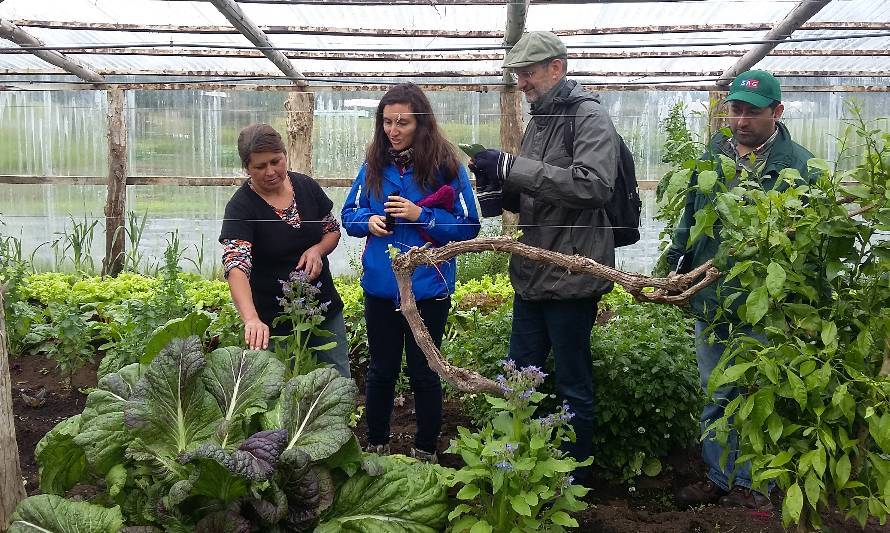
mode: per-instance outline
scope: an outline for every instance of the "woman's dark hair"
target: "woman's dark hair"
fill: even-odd
[[[247,168],[252,154],[265,152],[280,153],[286,154],[286,148],[281,136],[271,125],[263,123],[255,123],[242,129],[238,138],[237,145],[239,154],[243,168]]]
[[[369,192],[375,195],[381,194],[383,170],[390,161],[389,150],[392,146],[383,128],[383,110],[385,106],[395,104],[408,104],[417,122],[412,145],[413,149],[414,179],[425,190],[434,191],[437,186],[449,182],[458,175],[459,163],[454,148],[444,137],[438,127],[436,119],[429,101],[420,88],[411,82],[393,86],[382,98],[378,105],[375,117],[374,135],[366,153],[366,182]]]

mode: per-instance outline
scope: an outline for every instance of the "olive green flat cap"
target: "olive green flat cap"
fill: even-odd
[[[554,57],[567,55],[567,48],[560,38],[551,32],[537,31],[527,33],[506,53],[502,66],[504,68],[515,68],[528,66]]]

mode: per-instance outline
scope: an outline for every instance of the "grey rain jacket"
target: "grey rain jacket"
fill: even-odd
[[[597,95],[586,92],[577,82],[564,79],[532,106],[531,118],[523,136],[520,152],[515,159],[504,184],[505,205],[516,201],[518,195],[521,243],[570,255],[583,255],[605,265],[614,266],[615,258],[613,235],[610,222],[603,206],[611,197],[618,169],[618,135],[606,109],[599,102]],[[514,255],[510,262],[510,278],[516,294],[526,300],[563,300],[599,296],[612,290],[612,282],[584,274],[570,274],[563,268]],[[565,149],[564,127],[569,117],[563,117],[565,109],[576,101],[582,101],[575,118],[574,155],[570,156]]]

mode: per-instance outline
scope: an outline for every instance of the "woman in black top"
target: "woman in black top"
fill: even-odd
[[[285,323],[270,329],[273,319],[282,312],[278,300],[283,295],[281,281],[287,280],[292,272],[302,270],[313,283],[320,283],[319,303],[329,302],[321,328],[333,332],[334,338],[312,339],[311,344],[317,346],[333,340],[338,344],[333,349],[316,353],[320,362],[331,363],[344,376],[349,377],[348,350],[342,311],[343,304],[334,286],[327,257],[337,247],[340,237],[340,226],[332,214],[333,203],[313,179],[305,175],[287,171],[287,155],[281,136],[269,124],[254,124],[243,129],[238,138],[239,155],[249,178],[234,194],[226,206],[220,241],[223,246],[223,264],[233,300],[245,327],[245,342],[250,349],[267,349],[270,335],[287,335],[292,325]]]

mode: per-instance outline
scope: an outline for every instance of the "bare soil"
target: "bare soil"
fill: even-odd
[[[16,435],[19,450],[22,475],[25,480],[28,495],[38,492],[38,466],[35,461],[34,450],[40,439],[60,421],[82,412],[87,395],[80,389],[96,386],[96,365],[90,364],[77,371],[69,379],[65,379],[60,373],[55,362],[42,356],[27,356],[10,359],[10,367]],[[44,398],[43,402],[39,401],[40,396]]]
[[[627,486],[605,483],[601,472],[596,476],[588,500],[590,507],[577,516],[581,532],[626,533],[783,533],[778,499],[774,498],[775,512],[760,513],[747,510],[709,506],[692,509],[678,509],[672,497],[677,489],[700,478],[704,470],[696,449],[692,448],[676,451],[665,460],[666,467],[658,477],[640,479],[631,493]],[[86,397],[82,389],[96,386],[95,365],[90,365],[78,371],[69,380],[63,379],[53,361],[39,356],[29,356],[10,360],[13,389],[16,432],[23,474],[29,494],[38,493],[38,468],[34,459],[34,448],[43,435],[62,419],[81,413]],[[408,453],[412,445],[416,421],[410,393],[393,412],[391,447],[393,453]],[[471,427],[470,420],[462,413],[458,402],[448,400],[444,407],[444,422],[440,449],[444,450],[459,426]],[[854,521],[843,521],[837,514],[827,514],[824,518],[828,530],[835,532],[863,531]],[[440,453],[440,461],[446,467],[461,468],[460,458],[451,454]],[[890,526],[880,526],[876,522],[868,524],[864,531],[870,533],[890,533]],[[360,442],[366,444],[365,420],[361,419],[355,430]],[[41,403],[25,399],[39,396],[41,388],[45,390],[45,403],[37,408],[29,404]]]

